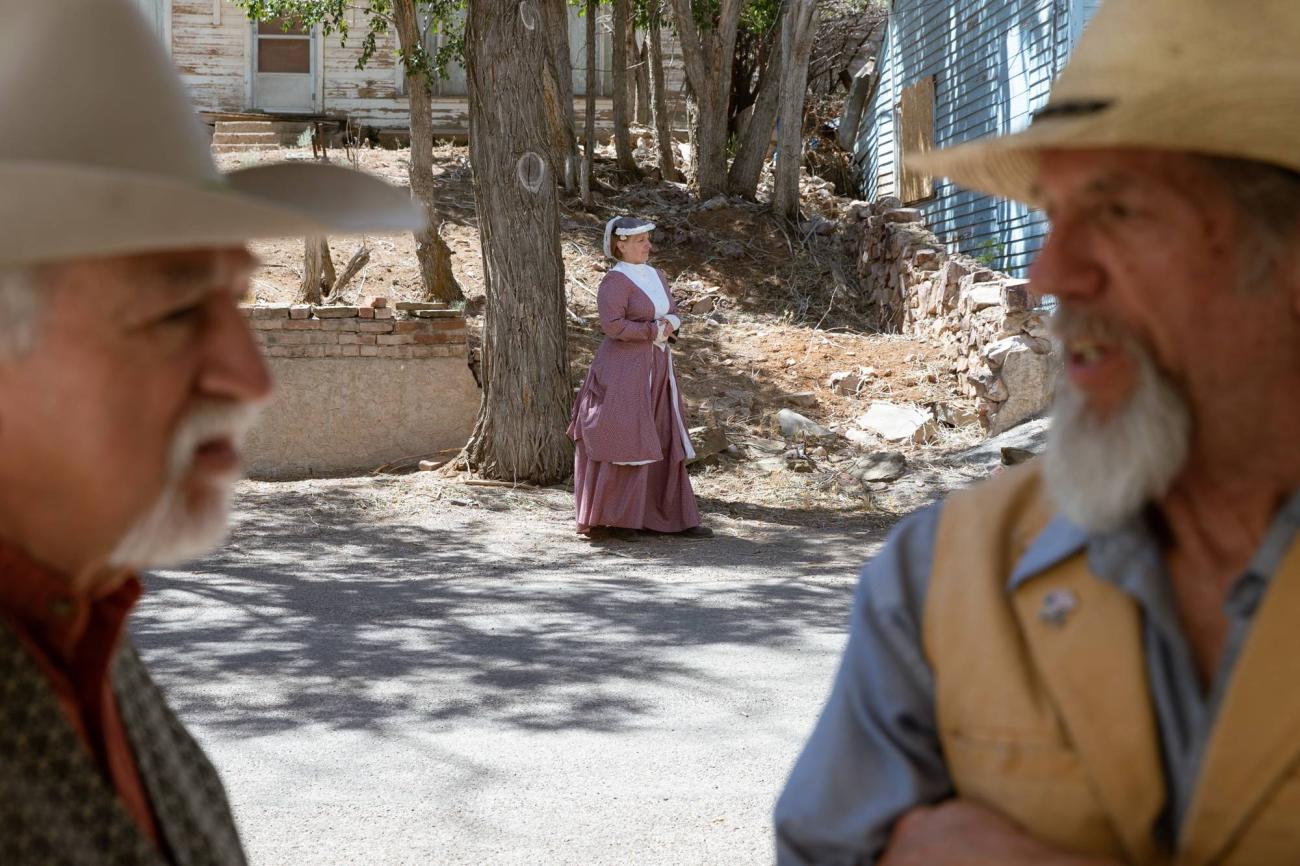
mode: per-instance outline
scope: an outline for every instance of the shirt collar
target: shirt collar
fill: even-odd
[[[64,661],[71,660],[95,613],[123,623],[142,592],[140,580],[133,573],[107,591],[93,592],[75,592],[67,576],[35,560],[16,548],[0,542],[0,616],[10,620],[47,652]]]
[[[1059,515],[1054,517],[1033,540],[1017,562],[1008,582],[1007,591],[1014,591],[1029,580],[1074,555],[1086,547],[1089,537],[1087,533],[1064,517]]]
[[[1141,588],[1127,585],[1133,577],[1142,574],[1142,570],[1124,567],[1139,557],[1159,554],[1152,531],[1144,515],[1133,516],[1117,529],[1102,533],[1090,533],[1058,514],[1044,527],[1017,561],[1007,584],[1009,593],[1068,558],[1087,550],[1091,571],[1133,594],[1139,594]],[[1271,580],[1300,531],[1300,489],[1287,499],[1274,517],[1245,574],[1266,583]]]

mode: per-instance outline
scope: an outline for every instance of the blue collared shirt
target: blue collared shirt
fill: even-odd
[[[954,795],[953,784],[943,761],[935,719],[933,677],[922,650],[921,623],[941,505],[936,503],[899,523],[881,553],[864,568],[853,602],[848,642],[829,699],[776,805],[775,818],[777,866],[863,866],[879,857],[894,821],[913,806],[938,802]],[[1218,669],[1208,690],[1202,688],[1192,654],[1181,630],[1158,540],[1145,519],[1136,518],[1114,533],[1089,535],[1062,518],[1055,518],[1028,548],[1009,577],[1009,591],[1083,550],[1093,573],[1134,597],[1143,614],[1143,639],[1152,700],[1160,734],[1168,800],[1156,833],[1161,846],[1171,849],[1193,794],[1201,758],[1228,682],[1258,606],[1300,526],[1300,495],[1298,491],[1277,513],[1250,565],[1233,585],[1224,604],[1229,627]]]

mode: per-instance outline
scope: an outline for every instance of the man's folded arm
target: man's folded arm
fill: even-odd
[[[849,639],[829,698],[774,810],[778,866],[830,866],[872,864],[885,848],[893,823],[912,807],[941,801],[953,795],[951,780],[943,760],[935,723],[933,677],[921,646],[921,622],[940,508],[937,504],[907,518],[895,528],[882,551],[864,568],[855,596],[851,616]]]

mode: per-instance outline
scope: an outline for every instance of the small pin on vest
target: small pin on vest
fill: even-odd
[[[1078,605],[1077,595],[1070,589],[1056,589],[1045,594],[1037,617],[1049,627],[1058,628],[1063,626],[1066,620]]]

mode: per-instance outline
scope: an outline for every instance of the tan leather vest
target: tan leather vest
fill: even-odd
[[[1090,573],[1082,552],[1030,579],[1012,593],[1006,587],[1016,563],[1052,515],[1033,463],[1009,471],[948,499],[941,514],[923,626],[923,644],[936,678],[936,709],[942,747],[959,795],[984,803],[1015,819],[1036,837],[1073,851],[1116,857],[1132,864],[1263,866],[1300,863],[1300,544],[1292,545],[1257,613],[1208,743],[1196,791],[1173,860],[1155,848],[1152,829],[1166,799],[1157,730],[1147,682],[1138,605],[1127,595]],[[1060,589],[1073,593],[1073,607],[1061,617],[1043,616],[1045,596]]]

